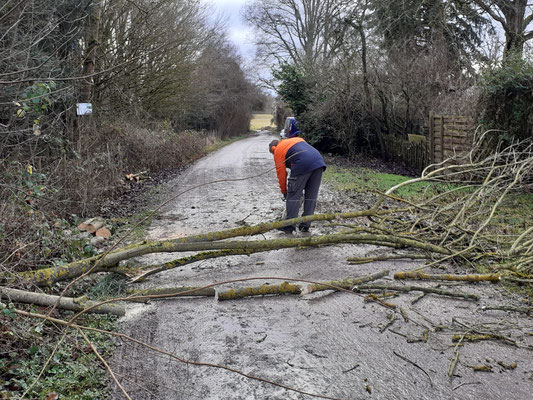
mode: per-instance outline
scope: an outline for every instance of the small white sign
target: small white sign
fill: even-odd
[[[77,114],[78,116],[92,114],[92,104],[90,103],[77,103]]]

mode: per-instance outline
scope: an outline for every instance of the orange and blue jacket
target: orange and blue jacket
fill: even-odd
[[[318,168],[326,167],[324,160],[318,151],[303,139],[299,137],[282,139],[274,149],[274,161],[276,166],[276,170],[280,188],[282,194],[287,194],[287,173],[286,168],[291,168],[291,176],[296,176],[308,173]]]

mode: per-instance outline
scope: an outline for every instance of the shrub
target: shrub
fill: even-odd
[[[517,140],[523,140],[533,136],[533,62],[519,59],[508,59],[502,65],[488,70],[484,73],[479,86],[481,92],[478,107],[478,120],[485,129],[499,129],[505,131],[500,134],[500,139],[506,142]]]
[[[18,162],[0,159],[0,254],[4,269],[0,272],[4,273],[38,268],[44,264],[69,262],[84,255],[84,242],[73,239],[71,224],[76,223],[76,217],[95,216],[106,199],[115,197],[128,188],[124,180],[124,174],[146,171],[153,173],[184,165],[204,154],[207,146],[212,144],[216,135],[211,132],[184,131],[176,132],[163,123],[157,124],[149,128],[142,128],[130,122],[100,123],[95,119],[87,121],[79,128],[76,142],[62,141],[63,155],[55,158],[33,157],[33,161]],[[51,149],[58,154],[60,149]]]
[[[277,90],[280,96],[289,106],[293,111],[296,118],[301,119],[302,115],[306,112],[311,101],[309,97],[309,85],[303,73],[295,67],[285,63],[280,66],[279,69],[272,71],[273,75],[280,83]]]

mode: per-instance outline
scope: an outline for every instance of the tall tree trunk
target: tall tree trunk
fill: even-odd
[[[363,88],[366,100],[367,110],[371,114],[373,110],[373,106],[369,86],[368,72],[367,61],[367,45],[366,36],[363,25],[363,20],[358,26],[358,29],[361,41],[361,58],[362,64],[363,84]]]
[[[92,97],[92,88],[94,85],[94,76],[96,60],[96,54],[99,43],[99,27],[101,15],[101,2],[95,1],[91,6],[88,18],[87,37],[86,35],[87,50],[84,62],[84,69],[85,83],[82,95],[82,101],[86,102],[90,102]]]
[[[515,0],[513,6],[502,7],[502,11],[506,17],[507,23],[507,27],[504,26],[505,30],[506,42],[504,52],[504,58],[515,57],[522,57],[524,45],[526,40],[525,35],[524,17],[527,5],[527,0]]]
[[[527,29],[529,25],[533,20],[532,14],[526,16],[526,11],[528,7],[528,0],[508,0],[504,1],[498,0],[473,0],[481,9],[493,18],[496,22],[500,23],[505,33],[506,42],[503,56],[504,60],[513,57],[522,58],[524,45],[527,41],[533,39],[533,31]]]

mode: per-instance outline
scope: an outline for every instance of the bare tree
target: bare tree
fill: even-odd
[[[503,28],[505,35],[504,59],[512,55],[522,57],[522,55],[525,43],[533,38],[533,3],[527,0],[470,0],[485,12]]]
[[[344,0],[256,0],[247,8],[246,19],[258,32],[257,43],[263,51],[264,58],[273,58],[279,61],[284,61],[308,69],[331,59],[341,42],[343,25],[339,21],[346,12],[346,8],[349,2]]]

